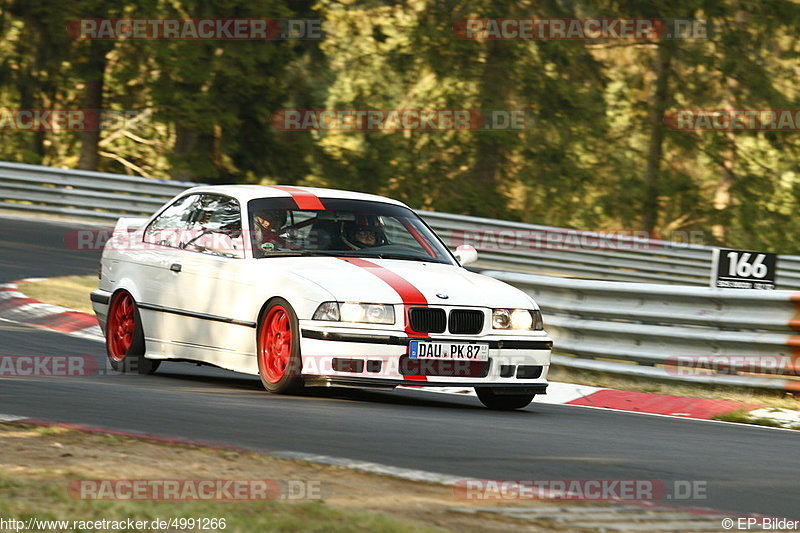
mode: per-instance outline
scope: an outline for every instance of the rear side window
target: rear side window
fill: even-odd
[[[244,258],[244,245],[241,228],[241,210],[236,200],[226,196],[211,194],[201,194],[188,196],[178,200],[151,222],[144,234],[144,240],[153,244],[215,255],[238,258]]]
[[[180,241],[180,233],[189,229],[192,224],[189,219],[192,209],[193,204],[198,201],[201,195],[191,195],[177,200],[153,220],[144,232],[144,241],[150,243],[171,247],[179,247]]]
[[[182,237],[179,247],[187,250],[230,257],[244,258],[244,241],[242,235],[241,212],[238,202],[234,199],[226,196],[216,195],[203,195],[191,206],[191,212],[186,221],[189,225],[188,230]]]

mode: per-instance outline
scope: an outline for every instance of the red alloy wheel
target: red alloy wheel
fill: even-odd
[[[136,328],[135,305],[133,298],[128,292],[121,292],[114,300],[109,314],[107,327],[108,333],[108,345],[109,357],[116,362],[122,362],[126,357],[130,350],[134,333]]]
[[[269,383],[276,384],[285,376],[290,363],[292,351],[292,336],[291,319],[287,310],[282,305],[277,305],[269,309],[260,332],[258,347],[258,354],[264,379]]]

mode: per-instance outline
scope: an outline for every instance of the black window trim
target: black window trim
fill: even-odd
[[[217,255],[198,250],[188,250],[184,248],[162,245],[159,243],[153,243],[145,240],[149,230],[153,223],[167,210],[171,207],[189,197],[194,196],[214,196],[233,200],[239,208],[239,216],[240,226],[243,232],[243,213],[241,203],[237,198],[228,194],[217,192],[193,191],[195,192],[188,192],[176,198],[157,212],[146,226],[142,234],[142,244],[156,244],[171,249],[203,254],[208,255],[213,255],[216,257],[223,257],[231,259],[247,259],[246,251],[247,245],[243,248],[241,257],[233,257],[221,255]]]
[[[362,203],[373,204],[377,203],[389,205],[409,212],[417,218],[429,231],[446,252],[452,261],[451,266],[455,266],[463,268],[451,249],[447,245],[433,228],[413,209],[403,204],[398,204],[388,201],[383,202],[375,200],[344,198],[327,198],[321,195],[319,200],[322,200],[324,205],[324,200],[328,199],[335,200],[343,200]],[[280,198],[284,197],[269,197],[265,196],[263,197],[252,198],[247,201],[247,215],[248,229],[250,229],[250,211],[252,202],[265,199]],[[297,208],[296,211],[317,211],[311,209],[305,210]],[[271,256],[266,256],[258,259],[267,259]],[[251,257],[255,258],[253,254],[251,249]]]

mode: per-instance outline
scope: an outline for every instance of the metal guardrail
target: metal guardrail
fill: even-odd
[[[457,244],[472,244],[480,251],[479,266],[486,268],[593,279],[671,284],[708,286],[712,260],[712,247],[624,235],[614,235],[466,216],[422,211],[419,213],[453,249]],[[776,284],[780,289],[800,289],[800,256],[779,255]]]
[[[768,291],[706,288],[572,279],[499,271],[483,271],[482,273],[511,284],[530,294],[542,308],[546,330],[554,339],[554,363],[576,368],[683,381],[800,391],[800,365],[800,337],[793,334],[800,326],[797,317],[800,310],[800,294],[793,291]]]
[[[170,198],[188,188],[199,184],[188,182],[159,180],[143,177],[64,169],[5,162],[0,162],[0,206],[10,209],[98,219],[115,220],[122,215],[150,215]]]
[[[761,291],[707,288],[710,271],[712,247],[620,235],[578,234],[585,239],[588,235],[595,246],[569,244],[575,230],[433,212],[419,213],[451,247],[474,243],[481,253],[477,269],[529,292],[543,308],[548,331],[555,339],[554,363],[564,366],[654,378],[741,386],[800,390],[797,380],[733,372],[727,375],[692,371],[692,375],[668,369],[671,358],[682,356],[740,356],[791,357],[800,352],[800,338],[791,334],[798,325],[794,295],[788,291]],[[168,199],[198,183],[173,181],[0,162],[0,208],[106,220],[151,214]],[[785,289],[800,288],[800,256],[781,255],[778,260],[778,287]]]
[[[622,235],[609,235],[529,224],[433,212],[421,211],[421,215],[453,249],[460,244],[474,244],[480,252],[479,267],[485,268],[594,279],[690,285],[707,285],[711,264],[712,247]],[[0,162],[0,206],[23,210],[111,220],[123,215],[148,215],[174,195],[198,183],[158,180],[140,177]],[[777,281],[778,289],[800,289],[800,256],[781,255],[778,260]]]

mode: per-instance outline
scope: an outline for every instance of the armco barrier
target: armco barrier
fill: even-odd
[[[475,266],[487,274],[510,283],[532,294],[543,308],[547,327],[555,340],[554,362],[565,366],[648,377],[791,390],[799,390],[795,379],[748,373],[684,375],[668,369],[671,356],[757,356],[795,358],[800,352],[800,338],[792,334],[800,325],[795,306],[796,294],[788,290],[766,291],[712,289],[707,287],[711,261],[711,247],[627,236],[593,236],[597,246],[555,247],[540,245],[559,241],[567,229],[433,212],[419,212],[452,248],[468,240],[470,234],[514,235],[514,246],[478,246],[481,261]],[[139,177],[0,162],[0,208],[112,221],[122,216],[138,216],[151,214],[168,199],[197,183],[159,180]],[[800,257],[781,255],[778,260],[778,288],[800,290]]]
[[[661,284],[708,285],[711,266],[713,248],[705,246],[622,235],[594,235],[590,232],[578,232],[579,237],[587,237],[595,246],[561,246],[577,233],[568,229],[433,212],[418,212],[448,244],[469,243],[469,235],[488,235],[496,239],[489,248],[482,247],[480,237],[474,242],[480,253],[480,265],[485,268],[584,278],[639,282],[653,282]],[[778,259],[777,286],[784,289],[800,289],[800,256],[781,255]],[[511,235],[512,246],[504,247],[502,241],[504,233]]]
[[[86,218],[114,220],[124,214],[133,215],[150,215],[170,198],[185,190],[198,184],[189,182],[158,180],[143,177],[63,169],[4,162],[0,162],[0,206],[16,210],[31,211]]]
[[[555,363],[566,366],[624,374],[709,383],[800,391],[800,380],[781,374],[768,364],[760,371],[746,364],[742,372],[729,367],[722,373],[700,368],[675,368],[680,361],[709,360],[735,362],[742,359],[779,363],[787,374],[800,373],[800,336],[794,335],[799,326],[800,293],[780,290],[772,291],[744,290],[571,279],[500,271],[483,271],[482,273],[516,286],[532,296],[542,308],[546,330],[554,339]]]
[[[433,212],[420,211],[420,215],[454,248],[476,234],[502,237],[504,232],[514,234],[514,245],[507,248],[500,246],[476,246],[481,253],[479,266],[483,268],[540,273],[559,276],[622,281],[668,283],[686,285],[707,285],[711,264],[712,247],[621,235],[599,235],[590,237],[595,246],[575,246],[553,247],[541,244],[561,242],[568,229]],[[13,209],[112,220],[122,215],[148,215],[169,198],[198,183],[158,180],[140,177],[0,162],[0,206]],[[800,290],[800,256],[781,255],[778,261],[777,283],[779,288]],[[582,231],[581,236],[592,235]]]

